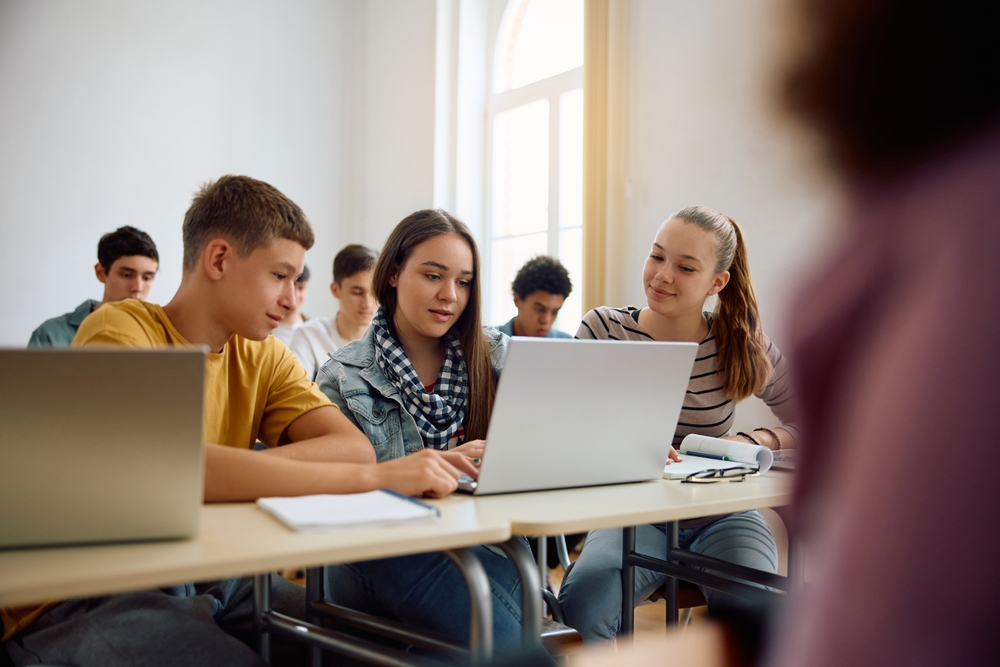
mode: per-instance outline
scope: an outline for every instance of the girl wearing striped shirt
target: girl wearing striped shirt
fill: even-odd
[[[795,446],[790,376],[787,362],[762,331],[742,234],[735,221],[708,207],[689,207],[678,212],[663,224],[656,235],[642,273],[647,308],[598,308],[586,313],[576,338],[611,340],[697,342],[699,346],[673,442],[675,448],[686,434],[694,433],[746,442],[744,435],[730,436],[736,403],[753,394],[764,400],[783,425],[770,430],[753,430],[752,439],[773,449]],[[578,630],[587,641],[612,640],[620,628],[622,529],[591,531],[579,558],[567,574],[560,591],[560,602],[568,624]],[[680,522],[680,547],[749,567],[772,572],[777,570],[777,552],[772,534],[762,516],[756,511]],[[665,525],[645,525],[636,528],[636,551],[661,558],[666,550]],[[637,567],[635,574],[635,600],[644,600],[665,582],[666,576]],[[706,298],[718,294],[718,303],[714,313],[703,312]],[[706,589],[709,606],[718,603],[723,594]],[[672,446],[669,459],[681,460]]]

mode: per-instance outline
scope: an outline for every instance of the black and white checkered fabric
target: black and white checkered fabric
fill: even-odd
[[[408,411],[413,417],[427,447],[443,450],[447,448],[449,440],[456,435],[464,423],[466,398],[468,394],[468,377],[458,335],[450,331],[447,335],[446,357],[437,378],[433,393],[426,392],[413,366],[402,347],[390,332],[383,309],[379,308],[372,322],[376,345],[375,358],[380,369],[401,394]]]

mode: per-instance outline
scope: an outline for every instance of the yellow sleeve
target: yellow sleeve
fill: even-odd
[[[73,347],[109,346],[118,347],[148,348],[156,345],[157,341],[152,340],[148,331],[139,320],[130,313],[122,309],[113,307],[115,304],[108,304],[91,313],[81,324],[71,345]]]
[[[277,446],[281,436],[290,424],[307,412],[320,407],[335,406],[318,388],[316,384],[310,381],[301,365],[285,345],[279,343],[271,336],[268,340],[273,361],[271,378],[265,407],[258,436],[260,440],[270,447]]]
[[[0,641],[5,642],[27,627],[32,623],[43,613],[57,604],[59,601],[51,601],[43,604],[17,608],[0,608],[0,618],[3,622],[3,632]],[[4,650],[1,645],[0,650]]]

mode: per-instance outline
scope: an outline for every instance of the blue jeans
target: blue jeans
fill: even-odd
[[[331,566],[327,566],[327,598],[337,604],[371,614],[399,620],[462,642],[469,641],[470,617],[469,591],[464,578],[456,565],[442,553],[428,553]],[[517,651],[521,646],[521,584],[514,563],[495,547],[475,546],[470,548],[482,563],[490,582],[492,603],[494,646],[497,651]]]
[[[46,612],[26,629],[6,643],[7,652],[16,666],[39,664],[105,667],[158,667],[216,665],[240,667],[264,667],[265,663],[248,644],[255,641],[252,613],[252,578],[245,577],[198,584],[186,584],[168,588],[62,602]],[[305,595],[303,587],[272,575],[271,604],[273,609],[297,618],[305,618]],[[275,663],[303,664],[306,653],[302,646],[276,640]]]
[[[559,600],[567,624],[580,632],[585,641],[611,641],[620,630],[622,593],[621,583],[622,547],[622,529],[607,529],[590,532],[580,556],[567,573],[559,592]],[[726,516],[705,527],[679,530],[679,546],[695,552],[768,572],[776,572],[778,559],[775,541],[764,519],[756,510]],[[663,559],[666,554],[665,524],[636,526],[636,552]],[[666,576],[643,568],[635,568],[634,589],[636,602],[642,601],[666,581]],[[727,595],[708,589],[702,589],[710,607]]]

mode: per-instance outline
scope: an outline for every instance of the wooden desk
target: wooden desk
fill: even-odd
[[[23,606],[51,600],[106,594],[274,571],[283,568],[338,563],[458,548],[478,544],[503,542],[511,536],[508,522],[478,515],[473,504],[456,504],[440,503],[442,517],[438,521],[391,528],[356,528],[318,533],[295,533],[251,503],[204,505],[202,511],[200,534],[192,540],[12,550],[0,550],[0,605],[7,607]]]
[[[641,483],[478,497],[474,499],[478,516],[488,521],[508,520],[513,534],[527,536],[547,536],[652,523],[662,523],[789,504],[791,495],[791,477],[785,473],[770,472],[743,482],[699,485],[681,483],[675,480],[659,480]],[[443,502],[460,503],[468,500],[453,496]]]
[[[737,483],[684,484],[677,480],[659,480],[642,483],[481,497],[475,499],[478,514],[487,519],[508,519],[514,535],[542,537],[607,528],[623,528],[623,601],[622,632],[631,633],[634,603],[632,587],[634,564],[629,562],[639,556],[634,551],[634,526],[655,523],[668,523],[668,550],[665,557],[676,547],[677,521],[785,505],[791,501],[792,477],[787,473],[772,471]],[[677,578],[667,579],[668,623],[677,622]],[[672,568],[672,576],[698,573],[697,567],[663,561],[662,566]],[[540,578],[544,583],[547,574],[543,540],[539,540],[539,562]],[[745,569],[738,574],[753,577],[756,573]],[[761,573],[758,578],[770,579],[779,576]],[[796,577],[801,576],[801,568],[795,568]],[[704,583],[712,577],[700,575]],[[790,557],[789,578],[793,571]]]

